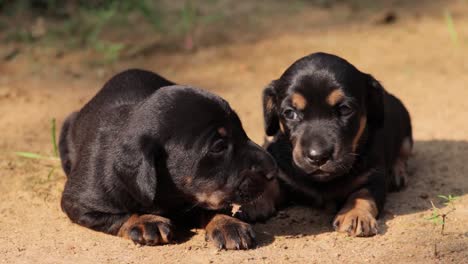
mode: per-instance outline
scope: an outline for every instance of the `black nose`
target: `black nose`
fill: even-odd
[[[333,150],[332,148],[321,148],[317,147],[309,150],[306,157],[308,162],[313,165],[318,166],[320,166],[327,162],[330,158],[332,154]]]

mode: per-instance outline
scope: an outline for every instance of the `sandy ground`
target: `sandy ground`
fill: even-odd
[[[0,63],[0,262],[11,263],[331,263],[468,263],[468,109],[466,101],[468,97],[468,18],[468,5],[459,0],[450,3],[434,5],[427,12],[418,9],[400,10],[397,22],[389,25],[375,25],[370,18],[355,22],[317,23],[309,18],[311,13],[302,12],[291,18],[305,23],[288,31],[272,29],[254,42],[244,41],[205,48],[192,53],[157,54],[107,67],[88,67],[76,58],[89,55],[71,53],[56,59],[52,50],[33,49],[9,62]],[[289,208],[265,224],[256,224],[260,244],[257,249],[237,252],[218,251],[204,241],[204,232],[198,229],[186,243],[155,247],[139,247],[126,240],[91,231],[71,223],[60,210],[59,201],[65,178],[57,162],[25,159],[14,155],[13,151],[28,151],[51,155],[50,121],[54,116],[60,125],[68,113],[81,107],[113,73],[129,67],[140,67],[156,71],[177,82],[199,86],[224,96],[238,112],[250,137],[261,143],[263,135],[260,98],[262,88],[298,58],[315,51],[332,52],[347,58],[359,68],[376,76],[389,91],[400,97],[409,109],[413,120],[415,143],[414,155],[410,161],[411,175],[409,185],[403,192],[389,194],[385,212],[379,222],[380,234],[370,238],[352,238],[333,232],[331,226],[332,212],[299,207]],[[431,213],[430,199],[444,211],[448,210],[436,196],[440,194],[460,196],[447,220],[444,235],[440,235],[440,228],[426,219]],[[445,7],[453,11],[459,37],[458,45],[452,42],[442,12]],[[338,11],[314,11],[320,21],[336,21]],[[13,47],[1,44],[0,51],[6,52]],[[58,168],[49,175],[52,167]]]

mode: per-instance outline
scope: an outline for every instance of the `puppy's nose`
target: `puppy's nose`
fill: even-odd
[[[327,162],[327,160],[331,157],[333,150],[332,148],[320,148],[316,148],[310,149],[308,153],[307,154],[307,161],[311,164],[316,166],[320,166]]]

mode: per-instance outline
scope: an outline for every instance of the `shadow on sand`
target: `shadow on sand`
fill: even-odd
[[[444,206],[437,196],[450,194],[459,196],[468,193],[468,182],[465,177],[468,173],[468,141],[436,140],[429,141],[416,141],[412,157],[409,161],[409,182],[406,188],[399,192],[388,193],[384,211],[379,220],[379,234],[386,234],[387,228],[386,221],[398,216],[425,211],[431,208],[430,199],[440,208]],[[334,209],[322,209],[294,206],[279,212],[277,216],[271,219],[264,224],[256,224],[255,228],[259,235],[259,246],[264,246],[272,243],[275,236],[285,236],[296,237],[320,234],[333,231],[331,223],[334,217]]]

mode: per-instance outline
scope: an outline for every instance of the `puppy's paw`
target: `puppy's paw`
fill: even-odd
[[[216,215],[210,222],[206,227],[206,241],[212,241],[217,248],[222,249],[227,249],[231,250],[236,249],[249,249],[254,247],[256,243],[255,240],[255,234],[252,228],[249,224],[243,222],[235,218],[224,215]]]
[[[248,204],[241,206],[238,211],[234,213],[234,217],[238,218],[244,221],[251,222],[262,222],[273,216],[277,214],[277,204],[280,203],[281,195],[278,182],[275,180],[270,183],[267,187],[265,191],[259,198],[252,202]]]
[[[362,209],[358,208],[354,208],[345,212],[340,211],[337,215],[334,220],[333,225],[336,231],[341,232],[345,232],[351,236],[362,237],[366,237],[376,235],[378,232],[377,226],[377,222],[373,215],[369,211]]]
[[[136,244],[152,246],[171,243],[173,237],[173,229],[174,229],[170,220],[166,218],[154,215],[132,215],[122,226],[119,232],[119,236],[132,240]]]

